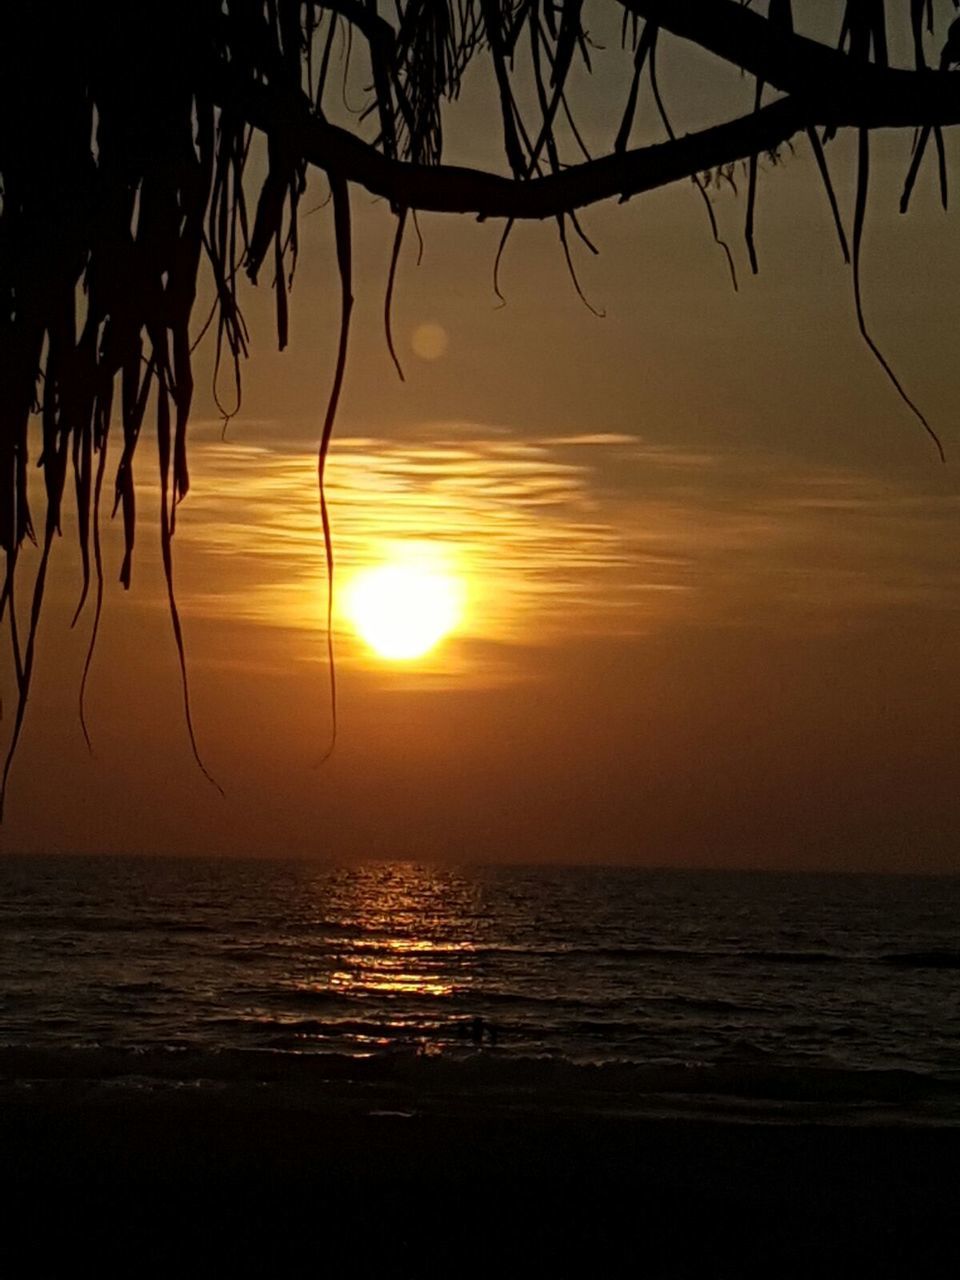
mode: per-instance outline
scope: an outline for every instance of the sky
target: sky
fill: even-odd
[[[339,717],[332,755],[324,561],[317,502],[315,449],[336,351],[337,293],[329,209],[317,174],[305,197],[289,349],[277,353],[268,281],[243,294],[254,354],[244,367],[243,403],[224,434],[211,393],[210,347],[198,351],[189,495],[179,512],[174,551],[196,733],[203,761],[225,794],[211,787],[191,757],[159,560],[151,431],[139,446],[141,509],[133,589],[119,588],[120,531],[107,533],[107,602],[86,699],[93,754],[83,744],[76,701],[92,615],[69,629],[80,577],[68,524],[57,554],[39,639],[37,676],[0,835],[3,850],[618,863],[684,867],[960,871],[960,673],[960,454],[956,214],[942,212],[926,168],[908,218],[895,211],[910,139],[878,136],[863,261],[864,297],[871,330],[944,441],[945,466],[858,336],[851,287],[806,143],[763,165],[757,221],[761,274],[751,277],[742,241],[743,183],[710,193],[739,270],[737,292],[690,183],[589,210],[583,219],[600,255],[576,250],[580,283],[598,318],[576,296],[552,225],[516,227],[501,263],[502,305],[492,289],[499,225],[424,215],[422,261],[410,236],[400,262],[392,324],[406,380],[398,380],[384,340],[381,310],[393,225],[384,205],[354,191],[357,311],[327,483],[337,564],[334,622]],[[356,574],[414,556],[457,585],[457,626],[421,659],[388,662],[358,638],[347,604]],[[661,72],[681,130],[746,109],[754,90],[676,49]],[[450,132],[449,158],[494,165],[481,85],[467,86]],[[615,133],[624,72],[612,39],[583,109],[589,138]],[[849,226],[854,186],[852,140],[841,136],[828,151]],[[651,103],[643,100],[635,142],[658,136]],[[8,731],[13,683],[8,661],[2,681]]]

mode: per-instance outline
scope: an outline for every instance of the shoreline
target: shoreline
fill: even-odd
[[[419,1048],[381,1049],[359,1055],[318,1050],[218,1047],[185,1044],[148,1047],[120,1046],[0,1046],[0,1098],[11,1091],[56,1094],[60,1090],[115,1089],[135,1092],[191,1090],[204,1092],[266,1090],[306,1107],[329,1105],[362,1110],[384,1097],[392,1109],[446,1111],[526,1107],[559,1113],[635,1116],[639,1118],[685,1117],[744,1122],[800,1122],[951,1127],[960,1125],[960,1071],[943,1071],[937,1076],[901,1067],[854,1067],[836,1063],[770,1060],[759,1055],[694,1062],[573,1061],[556,1056],[526,1055],[486,1048],[434,1053]]]

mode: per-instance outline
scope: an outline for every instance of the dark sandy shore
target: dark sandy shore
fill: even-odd
[[[284,1084],[137,1088],[79,1082],[18,1085],[8,1080],[0,1089],[0,1145],[3,1171],[0,1270],[4,1276],[67,1275],[85,1260],[98,1275],[389,1274],[397,1275],[522,1274],[671,1277],[947,1277],[960,1273],[960,1128],[867,1121],[857,1123],[685,1118],[578,1109],[576,1098],[531,1097],[423,1099],[343,1088],[310,1094]]]

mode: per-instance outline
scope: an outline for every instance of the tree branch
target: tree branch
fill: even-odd
[[[224,63],[213,72],[214,100],[268,134],[282,135],[286,146],[312,164],[389,200],[394,207],[515,219],[547,219],[612,197],[626,198],[778,147],[800,130],[819,126],[868,128],[942,126],[960,123],[960,74],[946,71],[888,69],[858,62],[838,50],[779,28],[733,0],[618,0],[628,11],[658,24],[790,95],[749,115],[657,145],[616,153],[550,174],[523,180],[459,166],[422,164],[391,158],[350,132],[318,117],[304,96],[294,96],[262,82],[241,79]],[[353,20],[355,7],[346,0],[335,7]]]
[[[399,206],[426,211],[474,214],[481,218],[544,219],[614,197],[624,199],[778,147],[800,130],[812,125],[891,126],[918,127],[933,119],[942,124],[960,123],[960,78],[949,74],[951,93],[912,93],[913,111],[868,96],[862,103],[849,103],[844,109],[828,96],[824,103],[787,97],[749,115],[660,144],[614,154],[572,166],[563,171],[522,181],[481,170],[449,165],[425,165],[390,159],[351,133],[310,113],[305,100],[295,101],[263,84],[233,87],[223,75],[218,78],[214,97],[219,105],[240,113],[254,128],[282,134],[293,151],[318,168],[338,174]],[[941,80],[949,73],[888,72],[882,76],[902,76],[909,80]]]
[[[923,123],[948,125],[960,122],[960,74],[944,71],[891,69],[857,60],[839,50],[782,28],[732,0],[618,0],[625,9],[693,43],[757,77],[777,89],[806,102],[812,114],[808,124],[867,127],[922,127]]]
[[[523,181],[480,170],[450,165],[425,165],[391,159],[346,130],[311,113],[305,98],[297,101],[263,84],[250,83],[238,88],[222,73],[217,79],[214,100],[267,133],[280,133],[293,152],[317,167],[340,176],[400,206],[426,211],[474,214],[481,218],[544,219],[612,197],[626,198],[781,145],[806,124],[808,114],[791,99],[783,99],[755,113],[672,141],[616,154],[569,167],[561,172]]]

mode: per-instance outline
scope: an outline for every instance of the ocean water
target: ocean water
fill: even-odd
[[[453,868],[381,863],[342,868],[303,862],[60,857],[0,860],[0,1077],[252,1078],[285,1067],[340,1080],[397,1070],[508,1088],[545,1081],[631,1098],[823,1108],[873,1107],[960,1120],[960,878],[667,872],[589,868]]]

